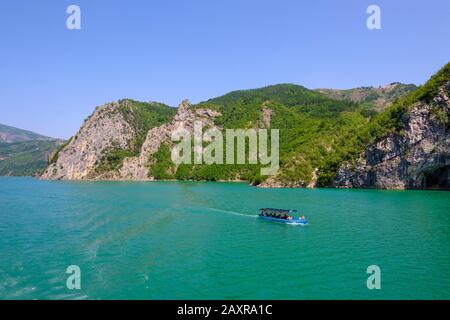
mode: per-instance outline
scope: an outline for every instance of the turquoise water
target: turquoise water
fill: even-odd
[[[61,182],[41,181],[29,178],[0,178],[0,298],[7,299],[284,299],[371,299],[450,298],[450,193],[437,191],[399,191],[316,189],[260,189],[237,183],[153,182]],[[290,226],[261,221],[255,215],[259,207],[297,208],[311,221],[309,226]],[[81,269],[81,290],[69,290],[66,286],[66,267],[77,264]],[[368,290],[366,268],[374,264],[381,268],[381,290]]]

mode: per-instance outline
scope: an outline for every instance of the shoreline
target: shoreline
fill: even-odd
[[[443,191],[450,191],[450,189],[428,188],[387,188],[365,187],[344,187],[340,186],[332,187],[334,186],[324,187],[299,187],[295,186],[289,187],[283,186],[259,187],[258,185],[254,185],[246,180],[187,180],[165,179],[148,179],[144,180],[128,179],[43,179],[39,177],[33,176],[0,176],[0,178],[31,178],[36,180],[45,181],[53,181],[76,182],[157,182],[192,182],[215,183],[244,183],[252,187],[263,189],[312,189],[310,190],[319,189],[341,189],[364,190],[374,190],[397,191]]]

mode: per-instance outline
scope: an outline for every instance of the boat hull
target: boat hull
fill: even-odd
[[[308,224],[308,220],[305,219],[295,218],[291,220],[277,218],[264,216],[259,215],[259,218],[263,220],[268,221],[279,223],[294,225],[304,225]]]

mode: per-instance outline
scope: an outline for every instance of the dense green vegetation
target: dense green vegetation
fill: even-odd
[[[99,165],[96,168],[96,173],[101,174],[107,172],[118,170],[122,167],[123,161],[125,158],[135,156],[136,154],[134,151],[117,148],[113,148],[113,149],[109,151],[101,161]]]
[[[58,146],[61,142],[51,141],[33,140],[35,141],[29,141],[10,143],[0,143],[0,175],[24,176],[29,175],[34,175],[45,168],[47,164],[47,158]]]
[[[149,174],[157,179],[173,179],[173,175],[175,168],[175,164],[171,161],[170,147],[166,144],[162,144],[156,153],[150,156],[149,162],[153,164],[149,173]]]
[[[284,181],[303,181],[307,183],[311,178],[312,172],[321,165],[331,149],[338,147],[351,149],[349,137],[358,129],[367,124],[368,118],[362,114],[364,110],[357,104],[347,101],[339,101],[331,99],[320,93],[293,84],[283,84],[258,89],[232,92],[223,96],[198,104],[194,108],[208,108],[221,112],[222,116],[215,119],[215,124],[228,128],[256,128],[262,126],[262,108],[272,109],[271,128],[280,129],[280,174],[278,178]],[[156,155],[158,159],[151,167],[151,174],[157,178],[188,180],[246,180],[257,184],[266,179],[260,173],[261,166],[245,164],[241,165],[223,165],[219,164],[209,165],[180,165],[175,173],[170,161],[170,154],[167,150]]]

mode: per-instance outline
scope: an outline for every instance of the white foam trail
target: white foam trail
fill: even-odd
[[[237,212],[224,210],[213,208],[207,208],[207,209],[218,212],[226,213],[235,215],[240,216],[250,217],[254,218],[258,216],[256,215],[252,215],[244,214]]]

